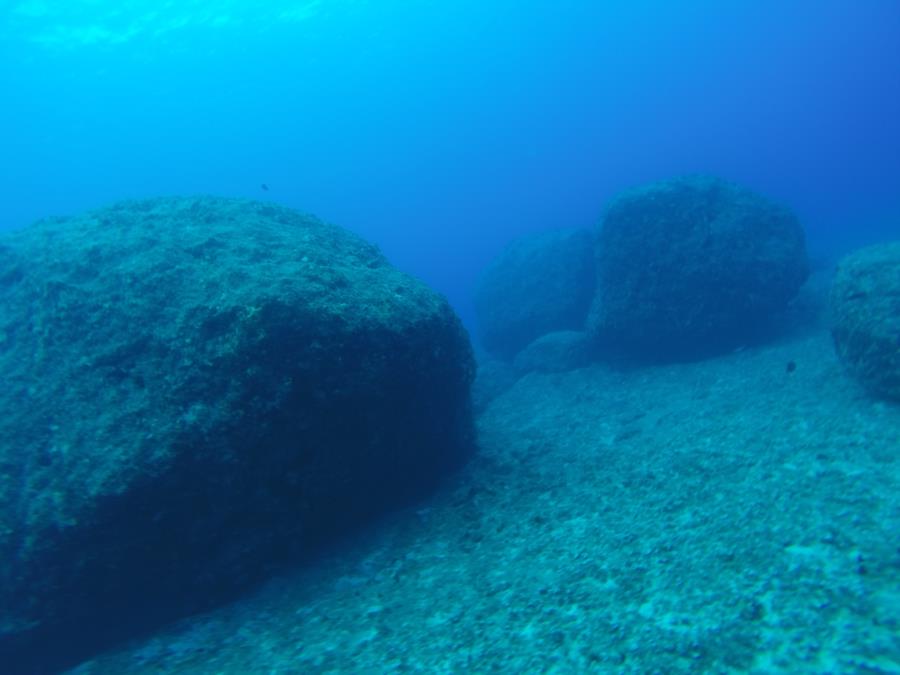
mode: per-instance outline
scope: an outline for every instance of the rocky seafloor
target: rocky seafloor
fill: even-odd
[[[900,406],[874,400],[842,370],[827,332],[818,331],[708,361],[626,370],[597,365],[563,374],[528,374],[490,404],[479,417],[480,454],[432,498],[342,542],[302,571],[277,579],[240,602],[183,622],[74,669],[80,675],[137,673],[518,672],[733,672],[900,673]]]

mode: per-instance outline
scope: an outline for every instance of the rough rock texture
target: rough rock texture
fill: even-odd
[[[534,371],[543,373],[564,372],[583,367],[589,364],[593,355],[593,346],[587,333],[580,331],[559,331],[544,335],[531,343],[516,356],[514,363],[516,370],[521,374]]]
[[[88,644],[127,630],[128,621],[151,622],[208,605],[267,575],[273,565],[309,550],[313,543],[428,487],[470,453],[472,428],[469,395],[475,365],[466,333],[445,300],[389,265],[374,246],[341,229],[275,205],[208,198],[131,201],[73,219],[47,220],[0,239],[0,519],[0,657],[8,664],[40,645]]]
[[[852,254],[840,262],[833,286],[831,298],[832,314],[832,333],[838,355],[851,372],[874,394],[900,401],[900,241],[868,247]]]
[[[588,231],[555,231],[526,236],[512,242],[485,271],[476,290],[475,303],[483,345],[487,351],[500,358],[511,360],[519,350],[545,333],[563,330],[578,330],[582,328],[593,296],[595,280],[592,237]]]
[[[588,329],[608,352],[648,361],[701,357],[734,348],[758,339],[768,331],[773,315],[784,309],[807,277],[808,269],[803,232],[793,213],[735,185],[714,178],[692,177],[652,184],[623,194],[611,204],[602,221],[597,248],[598,287]]]

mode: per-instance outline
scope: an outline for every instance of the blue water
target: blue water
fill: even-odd
[[[251,2],[247,0],[9,0],[0,7],[0,229],[14,228],[46,215],[73,213],[126,197],[202,193],[273,199],[347,227],[378,243],[393,262],[447,295],[467,323],[472,324],[471,291],[481,269],[515,235],[542,229],[594,225],[607,199],[625,187],[688,172],[716,173],[792,205],[806,228],[812,255],[828,255],[900,233],[900,4],[892,0],[707,2],[624,1],[332,0]]]
[[[693,173],[716,175],[790,207],[802,222],[814,271],[864,244],[900,238],[900,0],[256,0],[0,0],[0,232],[19,228],[45,216],[75,214],[123,199],[202,194],[269,200],[315,214],[379,244],[391,262],[445,294],[477,340],[473,292],[485,267],[517,236],[558,228],[595,228],[606,204],[626,188]],[[344,643],[379,665],[411,636],[378,616],[383,598],[396,594],[423,635],[433,633],[429,592],[442,590],[470,616],[474,647],[502,661],[535,650],[531,618],[556,601],[564,618],[577,604],[530,571],[568,574],[592,604],[572,612],[598,632],[571,631],[586,643],[612,635],[620,617],[639,625],[658,610],[660,636],[677,626],[652,598],[683,598],[681,570],[702,556],[724,588],[715,605],[682,609],[711,625],[709,664],[732,663],[714,651],[719,635],[743,652],[734,664],[761,663],[787,645],[784,664],[836,654],[834,664],[897,664],[895,462],[897,407],[868,400],[836,362],[825,330],[759,352],[728,344],[728,360],[676,366],[631,380],[616,369],[576,372],[555,391],[538,378],[526,380],[503,412],[479,418],[485,462],[467,492],[417,510],[415,523],[437,522],[408,536],[417,544],[445,528],[449,549],[401,570],[409,542],[382,546],[356,566],[370,574],[357,590],[358,607],[323,592],[323,614],[338,617],[335,625],[304,623],[307,664]],[[542,530],[549,522],[573,560],[609,557],[624,586],[616,606],[578,565],[558,567]],[[71,665],[119,639],[89,626],[26,656]],[[652,542],[684,548],[649,562],[661,586],[644,588],[629,512]],[[670,653],[691,654],[677,639],[657,642],[635,629],[633,663],[651,664]],[[360,640],[353,622],[360,618],[393,631]],[[493,363],[495,394],[513,382],[509,364]],[[519,596],[484,571],[525,579]],[[703,537],[670,539],[670,530],[704,525]],[[493,624],[467,603],[501,604]],[[725,616],[734,598],[754,598],[747,611]],[[761,546],[740,557],[744,526]],[[753,577],[776,579],[757,603]],[[566,623],[542,612],[550,638]],[[160,658],[152,644],[136,652],[136,660]],[[213,651],[242,651],[212,635]],[[581,524],[596,521],[599,547]],[[34,451],[18,437],[6,449]],[[158,624],[182,612],[165,606]],[[157,621],[135,610],[136,625]],[[627,589],[629,571],[643,600]],[[609,645],[595,650],[604,658],[616,656]],[[0,657],[0,675],[16,671]],[[274,648],[272,662],[293,657]]]

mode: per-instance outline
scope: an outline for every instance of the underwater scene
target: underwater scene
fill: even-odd
[[[900,673],[900,1],[652,0],[5,0],[0,12],[0,675],[415,673]]]

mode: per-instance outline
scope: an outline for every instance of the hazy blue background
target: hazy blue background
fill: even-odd
[[[900,235],[900,2],[895,0],[698,2],[567,0],[322,0],[309,2],[232,0],[0,0],[0,228],[18,227],[45,215],[72,213],[126,197],[198,193],[271,198],[343,225],[380,244],[394,263],[445,293],[469,322],[471,289],[481,268],[515,235],[542,228],[594,225],[605,201],[623,187],[680,173],[704,170],[733,179],[793,205],[807,228],[813,252],[829,252]]]

